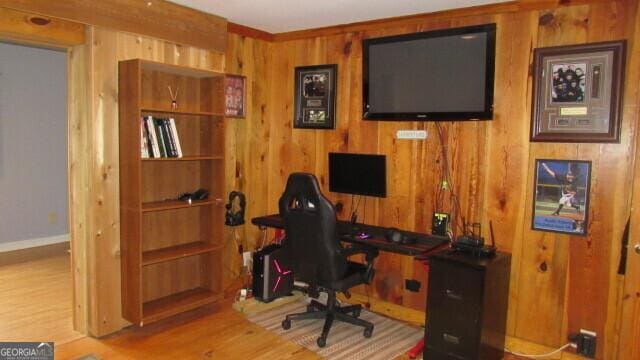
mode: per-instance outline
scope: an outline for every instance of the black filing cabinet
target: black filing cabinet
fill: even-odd
[[[502,359],[504,355],[504,347],[507,311],[511,256],[510,254],[499,252],[492,258],[485,258],[446,249],[429,257],[430,264],[427,303],[427,318],[425,336],[424,360],[465,359]]]

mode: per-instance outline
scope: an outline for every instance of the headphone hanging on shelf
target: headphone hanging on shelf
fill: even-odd
[[[226,210],[225,217],[225,225],[230,226],[238,226],[244,224],[245,222],[244,216],[245,212],[246,200],[245,196],[242,192],[238,191],[232,191],[229,195],[229,202],[225,206]],[[234,211],[234,203],[237,197],[238,203],[237,211]]]

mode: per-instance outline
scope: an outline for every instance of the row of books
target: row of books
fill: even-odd
[[[177,129],[173,118],[155,118],[152,116],[141,117],[140,127],[141,131],[141,158],[148,158],[182,157],[183,156]]]

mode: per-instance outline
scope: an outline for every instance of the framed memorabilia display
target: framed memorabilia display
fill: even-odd
[[[588,215],[591,167],[591,161],[536,159],[535,167],[534,196],[532,218],[532,229],[585,236],[588,223]]]
[[[531,128],[531,141],[552,142],[579,142],[618,143],[620,139],[620,125],[626,42],[622,41],[608,42],[534,49],[534,75],[533,104]]]
[[[246,77],[238,75],[226,75],[224,87],[225,95],[225,117],[236,117],[241,118],[245,117],[245,89]]]
[[[321,129],[335,129],[335,123],[336,82],[337,72],[337,64],[326,65],[295,67],[295,97],[294,120],[294,128]]]

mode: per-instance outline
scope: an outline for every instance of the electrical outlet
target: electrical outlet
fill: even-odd
[[[414,279],[405,279],[405,288],[409,291],[414,292],[418,292],[420,291],[421,283],[418,281]]]
[[[596,346],[597,334],[594,332],[582,329],[581,328],[579,334],[573,334],[569,337],[570,341],[575,342],[576,346],[576,350],[577,354],[590,358],[595,358],[596,354]]]

